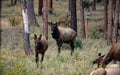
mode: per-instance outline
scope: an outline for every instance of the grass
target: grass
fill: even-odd
[[[7,1],[2,1],[2,12],[1,17],[2,15],[1,22],[1,40],[2,38],[1,42],[0,59],[0,75],[89,75],[92,70],[96,68],[96,65],[93,65],[92,62],[99,52],[100,52],[103,54],[107,53],[111,46],[107,46],[106,43],[106,42],[103,38],[97,39],[92,39],[90,38],[86,39],[82,39],[80,33],[80,23],[81,25],[80,19],[79,2],[77,2],[77,17],[78,31],[78,35],[77,39],[80,39],[82,43],[82,49],[80,48],[75,48],[75,52],[74,52],[73,56],[70,56],[70,48],[66,47],[69,45],[64,45],[62,48],[61,54],[58,56],[57,51],[57,46],[55,41],[51,36],[50,27],[49,30],[49,35],[48,33],[49,41],[49,47],[45,54],[45,58],[42,64],[41,65],[39,60],[39,67],[40,68],[36,68],[35,59],[35,55],[33,55],[26,57],[23,48],[23,25],[21,24],[14,27],[11,26],[8,21],[8,16],[13,15],[18,16],[22,18],[19,4],[16,5],[18,6],[9,6],[9,3],[5,2]],[[49,21],[53,21],[53,22],[57,21],[59,16],[62,14],[66,13],[67,9],[67,2],[65,1],[61,2],[61,1],[52,0],[54,1],[54,14],[52,15],[49,14]],[[91,15],[90,17],[91,21],[89,23],[90,29],[100,25],[103,25],[103,7],[97,6],[97,11],[91,11]],[[41,32],[42,34],[42,21],[41,16],[37,16],[36,17],[38,22],[40,26],[40,28],[37,28],[33,26],[32,25],[30,30],[31,32],[30,38],[31,46],[34,52],[34,41],[33,37],[35,32],[38,36]],[[35,10],[36,16],[37,14],[37,0],[34,0],[35,4]],[[40,66],[42,66],[42,70],[40,67]]]

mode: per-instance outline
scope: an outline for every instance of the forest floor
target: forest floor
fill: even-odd
[[[78,31],[78,35],[76,39],[78,39],[82,41],[82,48],[75,48],[73,56],[70,56],[70,49],[68,45],[64,44],[62,48],[61,54],[58,56],[57,50],[57,46],[55,40],[52,38],[50,28],[49,26],[49,35],[48,33],[49,39],[48,38],[49,46],[47,51],[46,51],[44,60],[42,64],[41,65],[39,60],[39,66],[43,66],[42,67],[36,68],[35,59],[35,55],[28,56],[26,57],[24,52],[23,45],[23,26],[21,12],[21,8],[19,3],[15,6],[10,6],[10,3],[6,0],[4,1],[2,1],[2,5],[1,24],[1,41],[0,60],[0,75],[89,75],[91,71],[95,69],[97,66],[92,64],[92,61],[95,59],[99,52],[103,53],[101,54],[106,54],[110,49],[111,46],[107,46],[106,42],[103,37],[99,36],[98,32],[94,35],[97,37],[101,37],[100,38],[94,39],[91,37],[93,32],[97,32],[95,30],[95,28],[99,26],[103,26],[104,21],[103,18],[104,16],[103,7],[101,4],[97,5],[97,9],[96,11],[92,11],[92,9],[90,13],[89,30],[89,38],[87,39],[82,39],[80,36],[80,11],[79,3],[77,0],[77,19]],[[53,0],[54,1],[53,6],[53,13],[51,16],[50,14],[48,15],[49,21],[55,22],[60,20],[58,19],[65,14],[66,14],[68,4],[66,0],[65,1],[63,0],[59,1]],[[31,46],[33,50],[34,53],[34,41],[33,37],[35,32],[38,36],[41,32],[42,34],[42,21],[41,16],[38,16],[38,3],[37,1],[39,0],[34,0],[35,12],[36,17],[38,22],[40,26],[39,28],[32,26],[31,25],[30,32],[31,30],[30,37]],[[15,18],[18,24],[14,26],[10,25],[9,19],[11,16],[16,17],[18,18]],[[42,57],[39,54],[40,58]],[[102,36],[104,35],[102,34],[101,34]],[[86,11],[85,14],[86,16]]]

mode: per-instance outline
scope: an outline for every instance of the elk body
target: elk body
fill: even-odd
[[[47,50],[48,46],[48,42],[45,36],[40,35],[38,38],[36,34],[34,34],[34,38],[35,46],[35,55],[36,59],[35,60],[38,68],[39,53],[42,55],[41,59],[41,63],[43,61],[45,52]]]
[[[105,68],[99,68],[95,70],[94,70],[89,74],[92,75],[120,75],[120,66],[117,64],[112,64],[110,65],[109,65]]]
[[[51,27],[52,34],[51,32],[53,39],[55,39],[58,47],[58,53],[60,53],[60,50],[63,43],[68,43],[70,45],[71,49],[71,56],[73,54],[74,50],[74,41],[76,37],[76,33],[73,29],[69,28],[64,28],[59,26],[61,22],[51,23],[53,22],[48,22],[48,23]]]

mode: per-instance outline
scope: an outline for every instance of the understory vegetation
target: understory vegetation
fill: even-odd
[[[48,39],[49,45],[48,49],[45,54],[45,57],[43,63],[40,63],[40,60],[39,63],[39,68],[36,67],[35,58],[35,54],[34,54],[30,56],[26,56],[24,52],[23,45],[23,26],[21,12],[20,4],[18,4],[15,6],[8,6],[10,5],[6,2],[8,1],[2,1],[2,5],[1,24],[1,41],[0,60],[0,75],[89,75],[91,71],[97,67],[97,65],[93,65],[92,62],[95,59],[99,52],[103,53],[101,54],[106,54],[109,50],[111,46],[107,46],[105,39],[104,39],[102,34],[100,32],[96,32],[96,29],[94,29],[98,26],[103,26],[103,8],[101,5],[97,5],[97,9],[96,11],[92,11],[90,12],[89,31],[89,38],[87,39],[82,39],[80,33],[81,35],[80,28],[81,30],[80,26],[81,22],[80,21],[79,1],[77,1],[77,17],[78,33],[77,37],[75,41],[75,48],[73,56],[70,55],[70,49],[69,45],[64,44],[62,48],[61,47],[61,51],[60,55],[58,55],[57,46],[55,41],[52,37],[51,35],[50,26],[49,28]],[[56,22],[57,20],[61,20],[61,19],[60,15],[66,13],[67,11],[67,1],[63,1],[52,0],[54,1],[53,10],[53,15],[48,14],[49,21]],[[41,32],[42,34],[42,21],[41,16],[38,16],[37,9],[38,5],[37,1],[39,0],[34,0],[35,6],[34,5],[36,17],[38,22],[40,26],[39,28],[35,27],[31,25],[30,32],[30,41],[33,52],[35,52],[34,47],[34,34],[35,32],[38,36]],[[8,16],[11,16],[11,14],[14,18],[11,20],[9,20]],[[13,21],[14,19],[14,26],[12,23]],[[99,35],[100,33],[101,35],[101,36]],[[17,16],[18,18],[15,17]]]

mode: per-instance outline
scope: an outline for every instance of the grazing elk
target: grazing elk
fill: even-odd
[[[38,69],[38,63],[39,57],[39,53],[42,54],[41,61],[42,62],[44,58],[45,51],[47,50],[48,46],[48,42],[45,36],[40,35],[38,38],[36,34],[34,34],[34,38],[35,46],[35,55],[36,59],[35,59],[37,66]]]
[[[100,62],[102,67],[106,67],[107,64],[113,60],[116,61],[120,61],[120,43],[115,43],[107,54],[105,58]]]
[[[55,22],[57,23],[48,22],[48,23],[51,27],[52,34],[51,32],[53,39],[55,39],[58,47],[58,53],[60,53],[60,50],[63,43],[67,43],[70,44],[71,50],[71,56],[73,54],[74,50],[74,41],[76,37],[76,33],[73,29],[69,28],[65,28],[58,26],[63,22]]]
[[[106,55],[102,55],[101,57],[101,53],[98,53],[98,55],[94,61],[93,60],[93,64],[97,64],[98,69],[100,65],[100,62],[104,59],[102,58]]]

